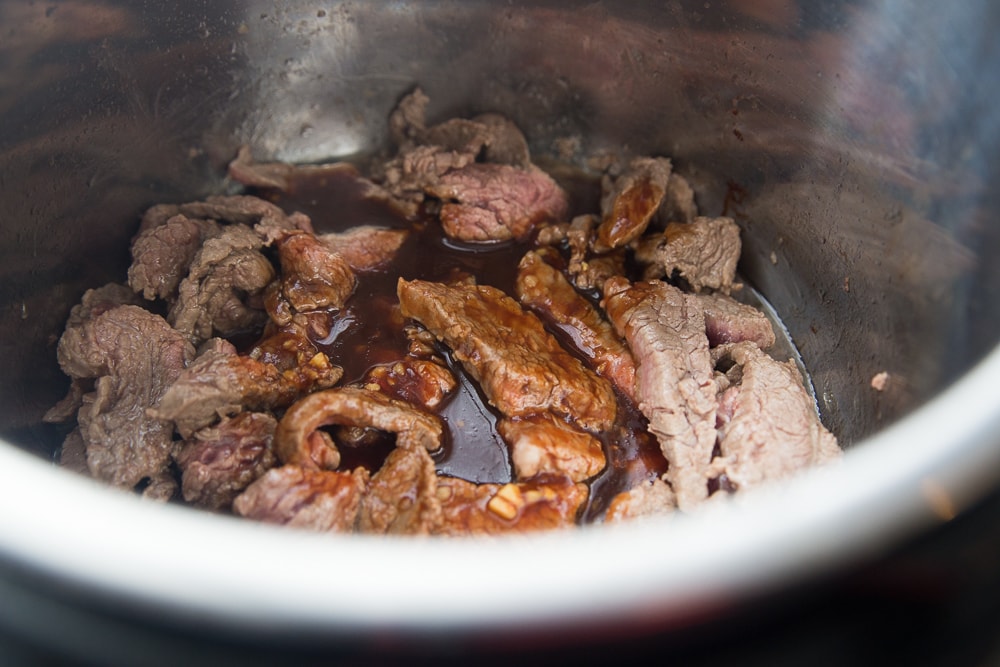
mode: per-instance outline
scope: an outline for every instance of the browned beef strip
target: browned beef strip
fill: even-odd
[[[457,380],[447,367],[435,361],[422,359],[408,358],[391,363],[376,365],[367,371],[361,384],[370,390],[379,391],[389,396],[429,410],[438,407],[457,386]]]
[[[528,481],[503,485],[487,484],[478,485],[456,478],[439,477],[437,495],[441,503],[443,518],[442,525],[435,530],[437,534],[457,536],[528,532],[574,526],[578,512],[588,497],[587,486],[564,477],[540,476]]]
[[[475,154],[452,151],[436,146],[416,146],[402,151],[384,164],[373,167],[373,177],[379,187],[369,195],[373,199],[385,201],[401,214],[408,218],[412,218],[419,212],[427,197],[427,190],[436,186],[444,175],[450,171],[463,168],[475,162]]]
[[[264,522],[324,532],[353,532],[362,498],[368,483],[368,472],[359,467],[352,472],[340,472],[304,469],[295,464],[271,469],[253,483],[233,501],[233,510],[240,516]]]
[[[694,193],[688,181],[676,173],[672,173],[668,182],[665,197],[656,216],[665,224],[672,222],[692,222],[698,214],[694,198]]]
[[[454,356],[480,385],[490,403],[508,417],[522,417],[543,412],[553,412],[588,430],[598,432],[611,427],[617,411],[617,404],[611,384],[590,371],[577,359],[561,348],[536,316],[524,310],[512,299],[494,287],[464,284],[451,286],[423,281],[406,281],[401,279],[397,289],[403,315],[417,320],[453,350]]]
[[[355,289],[356,278],[351,268],[342,256],[312,234],[301,232],[294,232],[285,235],[277,241],[281,270],[281,295],[296,312],[306,312],[324,309],[341,309]]]
[[[714,347],[726,343],[735,343],[743,341],[752,341],[764,350],[770,347],[775,343],[776,338],[770,321],[764,313],[751,306],[739,302],[726,295],[716,293],[694,295],[695,300],[704,310],[706,329],[710,345]]]
[[[188,275],[179,284],[177,300],[170,309],[168,319],[175,328],[198,341],[207,340],[217,333],[224,336],[260,327],[266,319],[264,311],[250,306],[246,301],[248,295],[258,294],[273,280],[275,273],[271,263],[260,252],[263,242],[251,229],[241,224],[224,227],[217,236],[207,239],[194,257]]]
[[[117,487],[132,488],[145,480],[150,482],[149,496],[168,493],[158,482],[169,477],[167,469],[173,444],[171,424],[148,414],[148,410],[157,404],[164,392],[194,356],[194,348],[184,335],[170,327],[163,318],[134,305],[120,305],[70,325],[60,340],[57,353],[61,367],[72,378],[95,378],[94,391],[85,396],[78,414],[79,429],[87,447],[87,462],[92,475]]]
[[[419,138],[426,130],[426,110],[429,100],[426,94],[418,87],[402,98],[390,115],[388,124],[390,137],[397,148],[402,149],[417,142]]]
[[[272,441],[277,422],[269,413],[245,412],[230,418],[225,418],[219,424],[199,430],[181,446],[174,458],[182,473],[181,488],[184,501],[214,510],[228,509],[236,496],[275,464],[276,460],[271,450]]]
[[[362,502],[357,530],[364,533],[429,534],[437,529],[443,518],[440,500],[437,496],[438,480],[433,461],[424,448],[407,448],[397,447],[387,458],[380,470],[372,476],[368,492]]]
[[[615,522],[669,513],[676,507],[676,500],[674,492],[668,484],[658,477],[643,482],[629,490],[618,494],[612,501],[605,515],[605,522]]]
[[[276,453],[283,462],[307,467],[333,469],[339,466],[340,456],[330,436],[320,429],[324,426],[333,424],[374,428],[396,434],[396,446],[403,448],[421,447],[429,451],[440,449],[442,442],[443,426],[439,418],[429,413],[418,410],[406,403],[388,398],[381,393],[355,387],[343,387],[313,393],[298,401],[287,410],[276,429],[274,445]]]
[[[162,224],[148,229],[138,234],[133,241],[131,250],[133,261],[128,270],[128,281],[133,290],[141,292],[147,300],[164,299],[171,303],[177,298],[177,290],[182,279],[187,276],[191,265],[206,239],[219,235],[221,228],[215,221],[189,218],[183,215],[175,215]]]
[[[355,271],[369,271],[380,268],[392,260],[409,235],[409,230],[384,228],[367,225],[352,228],[344,232],[323,234],[318,236],[321,242],[344,258],[349,267]]]
[[[520,262],[516,285],[518,297],[522,304],[533,309],[552,325],[565,333],[593,370],[613,383],[627,396],[634,399],[635,389],[635,362],[631,353],[611,326],[591,304],[579,294],[560,271],[547,262],[543,251],[529,251]]]
[[[152,414],[161,419],[173,421],[182,437],[189,438],[197,430],[213,423],[221,417],[237,414],[244,410],[263,411],[286,407],[305,394],[334,385],[342,376],[342,369],[331,364],[325,354],[319,352],[309,353],[316,348],[306,343],[295,348],[296,364],[290,368],[283,368],[269,362],[224,351],[212,350],[200,356],[176,378],[164,394]]]
[[[597,233],[599,247],[606,249],[622,247],[638,237],[644,232],[663,202],[671,175],[672,165],[668,158],[634,158],[616,179],[605,178],[604,191],[601,204],[602,221]]]
[[[474,117],[473,121],[487,128],[488,132],[483,151],[483,159],[487,162],[501,164],[508,164],[516,167],[527,168],[531,163],[529,147],[526,139],[518,126],[508,118],[496,113],[486,113]]]
[[[601,442],[594,436],[548,414],[544,414],[516,420],[504,419],[497,423],[498,431],[510,447],[511,462],[518,480],[526,480],[543,473],[564,475],[577,482],[592,478],[605,468],[606,460]]]
[[[426,188],[427,192],[443,201],[440,214],[443,227],[448,237],[467,242],[489,242],[513,239],[525,240],[540,223],[564,219],[568,211],[568,200],[566,194],[552,178],[536,167],[521,169],[506,165],[477,163],[445,173],[437,183]]]
[[[725,390],[719,399],[719,444],[721,455],[713,461],[713,472],[726,475],[730,483],[742,490],[756,486],[766,481],[784,478],[803,468],[823,463],[840,456],[841,451],[834,436],[823,427],[818,417],[815,404],[804,387],[801,376],[793,361],[779,363],[749,341],[721,347],[716,354],[740,367],[739,382]]]
[[[637,361],[637,395],[640,409],[648,418],[650,431],[655,434],[669,466],[666,479],[672,484],[680,509],[689,509],[707,497],[708,468],[716,438],[715,426],[716,412],[715,386],[703,311],[691,296],[662,281],[650,281],[631,284],[624,278],[613,278],[605,285],[605,308],[617,331],[625,337]]]
[[[222,221],[233,224],[241,224],[253,227],[267,245],[277,236],[289,231],[299,230],[313,233],[312,224],[308,217],[300,213],[287,214],[275,204],[254,196],[246,195],[234,195],[230,196],[212,196],[203,201],[182,204],[178,211],[190,217]]]
[[[642,240],[636,247],[636,261],[647,266],[645,277],[650,279],[670,275],[676,270],[691,286],[696,292],[708,288],[728,293],[733,287],[737,265],[741,251],[741,245],[739,228],[731,218],[723,217],[715,218],[699,217],[690,223],[669,223],[662,236]]]

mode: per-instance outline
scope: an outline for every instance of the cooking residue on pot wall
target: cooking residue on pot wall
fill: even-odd
[[[731,218],[700,216],[691,187],[664,157],[623,158],[591,178],[600,210],[575,210],[564,186],[533,162],[524,136],[508,119],[492,114],[427,123],[427,98],[418,89],[403,99],[388,119],[395,152],[361,172],[351,164],[301,165],[257,162],[245,147],[229,167],[230,178],[246,187],[245,194],[150,208],[133,240],[128,281],[89,290],[73,311],[58,347],[59,363],[71,380],[71,392],[46,418],[76,424],[63,445],[62,462],[111,485],[242,517],[318,530],[457,535],[528,531],[692,509],[840,455],[835,438],[823,428],[796,363],[767,354],[789,349],[737,279],[741,231]]]

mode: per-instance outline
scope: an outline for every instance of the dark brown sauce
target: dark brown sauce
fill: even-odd
[[[341,175],[326,174],[322,179],[298,179],[288,193],[256,192],[290,212],[299,211],[310,216],[317,233],[344,231],[359,224],[408,229],[412,232],[391,265],[377,271],[358,274],[358,285],[345,310],[335,316],[330,336],[314,342],[337,364],[344,368],[343,383],[357,382],[373,365],[389,363],[406,357],[408,342],[396,295],[398,278],[446,281],[470,275],[480,284],[488,284],[513,295],[518,263],[531,244],[511,242],[487,245],[460,244],[445,238],[438,222],[430,216],[407,222],[384,204],[365,199],[348,171]],[[488,404],[479,389],[445,348],[440,351],[460,384],[437,412],[447,426],[443,450],[433,456],[438,472],[476,482],[507,483],[513,478],[507,447],[495,428],[499,414]],[[601,435],[609,466],[591,481],[591,495],[580,520],[587,522],[602,517],[614,496],[642,481],[663,474],[667,465],[655,440],[648,432],[646,419],[629,399],[620,396],[618,417],[612,429]],[[374,472],[392,449],[392,437],[384,435],[361,447],[341,446],[342,468],[364,465]],[[571,353],[577,354],[573,345],[566,345],[565,334],[553,331]]]

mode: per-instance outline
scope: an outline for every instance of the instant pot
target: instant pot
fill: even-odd
[[[633,639],[650,648],[715,627],[755,600],[828,594],[849,573],[978,515],[1000,487],[1000,123],[998,93],[1000,6],[987,0],[965,2],[713,0],[630,3],[549,1],[287,2],[2,1],[0,5],[0,344],[5,366],[0,392],[0,624],[8,635],[67,657],[120,663],[175,664],[181,657],[213,663],[244,650],[247,661],[303,649],[315,656],[414,651],[437,660],[469,650],[563,649]],[[260,159],[306,162],[366,159],[387,148],[386,116],[417,84],[429,95],[432,121],[490,111],[505,114],[523,128],[535,156],[556,156],[582,165],[593,155],[665,154],[692,184],[702,212],[733,215],[743,231],[741,274],[776,310],[801,354],[824,421],[847,450],[843,461],[695,513],[532,536],[450,540],[308,534],[143,500],[57,468],[52,461],[61,439],[41,417],[67,390],[54,350],[70,309],[87,288],[124,277],[140,213],[153,203],[189,201],[231,189],[224,168],[244,144]],[[996,524],[982,520],[960,533],[972,541]]]

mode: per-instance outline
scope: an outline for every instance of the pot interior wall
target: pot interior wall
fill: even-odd
[[[55,345],[70,308],[86,288],[123,278],[139,213],[154,202],[191,200],[229,187],[221,175],[239,145],[250,144],[258,157],[305,161],[367,157],[385,146],[385,118],[400,96],[419,84],[429,95],[434,119],[489,110],[508,114],[526,131],[535,153],[578,161],[599,152],[667,154],[695,186],[703,212],[733,215],[744,229],[743,275],[778,309],[811,372],[823,418],[846,445],[858,441],[931,397],[997,343],[999,233],[987,223],[997,212],[998,121],[990,109],[997,94],[977,82],[994,71],[1000,58],[992,37],[1000,12],[987,2],[916,9],[900,3],[815,3],[738,1],[657,3],[489,2],[306,3],[293,0],[278,7],[269,2],[170,3],[0,4],[0,24],[11,30],[0,43],[0,346],[7,364],[0,392],[0,432],[26,448],[47,454],[59,436],[39,423],[43,413],[68,385],[55,363]],[[882,370],[891,373],[886,391],[873,391],[869,378]]]

